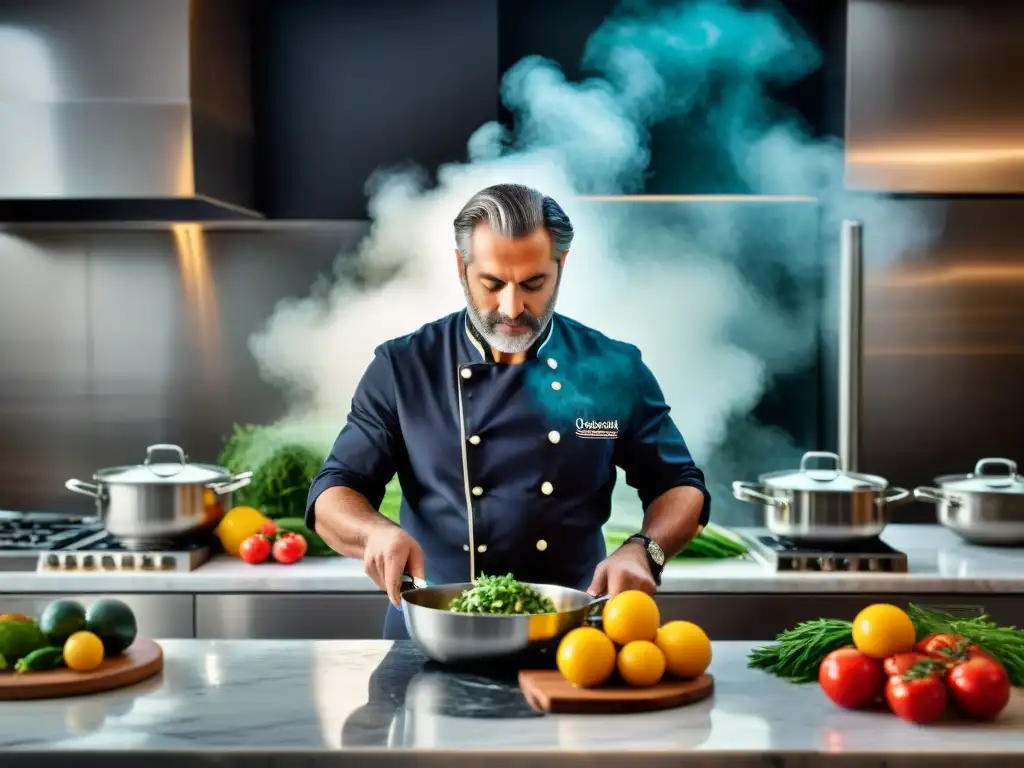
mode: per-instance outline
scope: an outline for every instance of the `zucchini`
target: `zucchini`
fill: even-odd
[[[50,646],[35,650],[26,656],[18,660],[15,665],[15,672],[20,673],[46,671],[55,669],[63,664],[63,647]]]

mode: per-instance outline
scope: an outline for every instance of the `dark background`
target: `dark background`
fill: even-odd
[[[466,141],[475,129],[489,121],[511,122],[497,95],[501,74],[523,57],[534,53],[557,61],[571,81],[586,76],[579,64],[586,40],[616,6],[616,0],[258,0],[253,49],[258,192],[257,207],[273,218],[310,219],[365,219],[365,183],[376,169],[413,161],[431,173],[446,162],[465,160]],[[785,0],[779,3],[747,2],[749,6],[783,7],[820,45],[825,59],[821,69],[800,83],[776,94],[782,103],[800,112],[812,134],[842,135],[845,3],[822,0]],[[714,189],[688,172],[687,132],[668,121],[654,130],[652,165],[646,191],[650,193],[742,193],[716,177]]]

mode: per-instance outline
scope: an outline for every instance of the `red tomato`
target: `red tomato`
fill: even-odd
[[[301,559],[306,551],[306,544],[304,540],[301,536],[293,535],[285,535],[278,538],[274,543],[272,549],[273,557],[277,562],[285,564],[291,564]]]
[[[262,524],[258,530],[258,533],[271,538],[277,537],[278,529],[275,523],[271,521]]]
[[[239,550],[239,554],[242,560],[251,564],[258,564],[264,562],[271,553],[271,546],[270,542],[266,537],[259,534],[256,534],[245,539],[240,546]]]
[[[881,663],[853,648],[842,648],[831,653],[823,660],[819,668],[819,682],[826,696],[840,707],[851,709],[859,709],[874,703],[882,691],[885,680]]]
[[[306,540],[302,535],[297,533],[290,532],[283,535],[290,537],[294,537],[297,541],[297,542],[301,547],[301,556],[305,556],[308,550],[308,544]]]
[[[917,652],[897,653],[885,659],[883,666],[885,674],[890,677],[894,676],[901,677],[913,669],[922,673],[926,672],[937,677],[942,677],[945,672],[945,667],[943,663],[925,654]]]
[[[976,658],[955,665],[948,673],[947,683],[955,706],[965,715],[979,719],[993,719],[1003,710],[1009,701],[1011,688],[1008,676],[1001,664],[989,658]]]
[[[946,710],[947,698],[947,691],[941,679],[926,673],[919,677],[912,671],[904,675],[890,677],[886,685],[885,696],[890,708],[897,716],[912,723],[923,724],[931,723],[939,719]]]
[[[915,646],[916,651],[924,654],[948,664],[964,661],[975,658],[992,658],[986,652],[966,638],[952,634],[933,634],[919,641]]]

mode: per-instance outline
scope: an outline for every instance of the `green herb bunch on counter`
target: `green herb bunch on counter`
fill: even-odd
[[[325,460],[328,450],[314,441],[287,430],[269,426],[253,425],[236,426],[227,440],[217,462],[234,473],[253,471],[253,476],[249,485],[233,493],[234,504],[252,506],[271,519],[303,517],[309,487]]]

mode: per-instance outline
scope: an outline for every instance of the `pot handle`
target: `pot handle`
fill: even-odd
[[[906,502],[910,499],[912,493],[908,489],[897,487],[889,487],[884,495],[875,500],[877,505],[893,505]]]
[[[787,509],[789,505],[787,501],[767,495],[760,491],[758,486],[754,484],[740,481],[734,481],[732,485],[733,496],[738,500],[751,503],[758,503],[782,509]]]
[[[188,458],[181,447],[173,444],[155,444],[147,447],[146,453],[146,457],[143,464],[148,467],[153,474],[159,477],[166,478],[172,477],[182,471],[188,462]],[[180,466],[168,473],[155,472],[151,465],[153,461],[153,453],[159,451],[167,451],[176,453]]]
[[[99,485],[86,483],[76,479],[69,479],[65,484],[65,488],[70,491],[96,499],[101,499],[102,491]]]
[[[1013,460],[1002,458],[982,458],[976,463],[973,474],[979,478],[986,478],[989,484],[995,486],[1012,484],[1017,477],[1018,466]],[[986,468],[995,467],[1004,467],[1007,473],[992,475],[986,473]]]
[[[250,484],[253,473],[251,471],[241,473],[232,477],[232,479],[223,483],[208,485],[207,487],[215,493],[219,495],[227,494],[244,487]]]
[[[824,482],[828,482],[836,479],[843,474],[842,458],[837,454],[832,452],[816,451],[809,451],[802,456],[799,468],[800,472],[806,474],[809,470],[808,463],[813,459],[827,459],[833,464],[829,469],[835,473],[833,477],[829,478],[825,478],[811,477]]]
[[[914,497],[919,501],[936,504],[943,503],[947,504],[951,507],[957,507],[961,506],[961,502],[959,498],[944,493],[941,489],[933,487],[916,487],[913,492]]]

